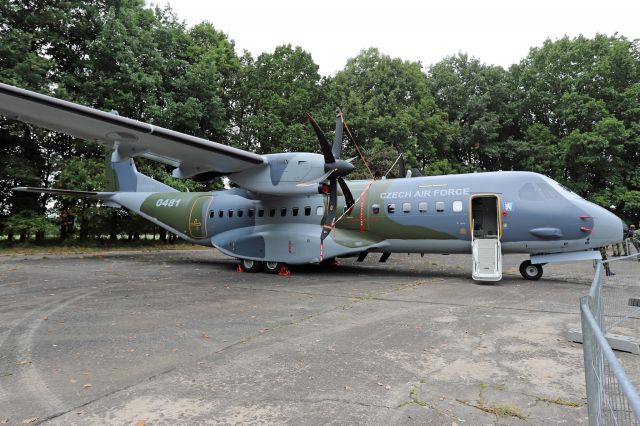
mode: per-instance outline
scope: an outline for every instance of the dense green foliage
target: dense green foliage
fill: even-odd
[[[205,22],[188,29],[169,9],[147,8],[141,0],[52,0],[45,2],[10,0],[0,3],[0,81],[101,109],[255,152],[318,151],[316,138],[302,113],[311,112],[325,130],[333,130],[333,109],[338,105],[343,109],[350,127],[375,176],[398,175],[398,166],[392,167],[401,150],[408,164],[426,174],[503,170],[530,170],[548,175],[591,200],[637,223],[640,206],[640,45],[621,36],[567,37],[531,49],[527,57],[505,70],[459,53],[425,69],[421,64],[390,57],[373,48],[361,52],[333,76],[321,77],[310,53],[288,44],[254,58],[246,52],[239,55],[229,37]],[[103,165],[106,152],[98,146],[0,117],[0,234],[16,237],[55,235],[64,238],[118,237],[121,232],[134,240],[139,233],[155,232],[152,225],[122,210],[96,208],[95,202],[11,192],[10,188],[22,185],[97,190],[104,188]],[[139,160],[138,169],[181,190],[204,190],[222,187],[220,180],[206,184],[175,180],[164,166]],[[360,161],[352,177],[367,177],[369,173]],[[345,155],[356,155],[355,147],[347,146]]]

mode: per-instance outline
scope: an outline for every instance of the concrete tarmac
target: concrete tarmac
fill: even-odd
[[[297,267],[289,277],[235,272],[235,261],[211,249],[141,253],[103,253],[95,255],[38,256],[0,256],[0,424],[94,425],[221,424],[402,424],[467,425],[494,424],[587,424],[582,347],[566,340],[567,329],[579,327],[579,297],[587,293],[594,272],[590,262],[547,266],[540,282],[524,281],[516,269],[525,255],[505,255],[504,280],[494,284],[478,284],[470,279],[470,255],[394,255],[383,265],[372,254],[363,264],[347,258],[336,267]],[[639,268],[636,262],[619,262],[619,268]]]

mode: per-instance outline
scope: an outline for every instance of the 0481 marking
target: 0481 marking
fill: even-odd
[[[159,199],[155,202],[156,207],[178,207],[180,204],[182,200],[180,199]]]

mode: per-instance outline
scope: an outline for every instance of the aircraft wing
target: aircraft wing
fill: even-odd
[[[82,139],[94,141],[117,150],[119,155],[132,157],[141,156],[165,163],[175,167],[174,176],[184,178],[206,173],[210,175],[224,175],[249,169],[265,163],[265,159],[260,155],[149,124],[44,95],[12,86],[0,83],[0,114],[41,127],[60,132]]]

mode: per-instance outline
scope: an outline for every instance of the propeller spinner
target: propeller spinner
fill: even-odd
[[[336,187],[340,184],[346,203],[348,209],[352,208],[354,203],[354,199],[343,177],[349,174],[354,168],[350,161],[341,160],[340,157],[342,147],[343,135],[343,131],[345,126],[342,112],[338,107],[336,110],[336,123],[335,134],[332,147],[328,142],[323,132],[316,121],[307,112],[306,115],[313,127],[318,138],[325,161],[324,170],[328,173],[329,187],[328,193],[329,197],[329,204],[326,219],[322,229],[321,242],[329,235],[335,224],[338,191]]]

